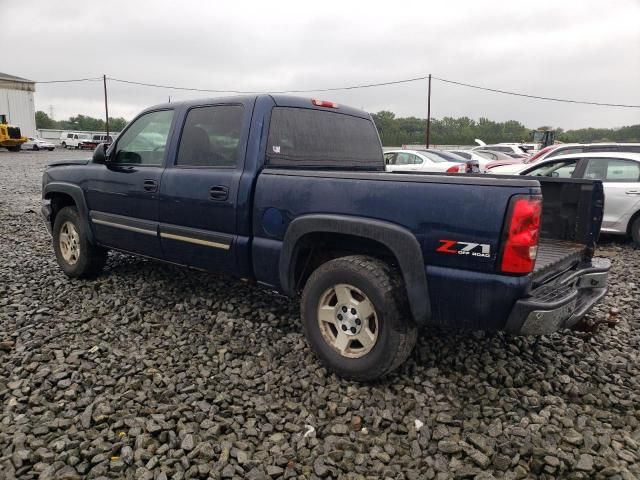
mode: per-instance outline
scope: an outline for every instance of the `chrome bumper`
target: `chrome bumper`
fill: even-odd
[[[507,321],[505,328],[507,332],[522,335],[537,335],[548,334],[563,328],[569,328],[576,324],[607,292],[608,286],[608,274],[611,264],[610,260],[604,258],[596,257],[587,265],[580,266],[575,270],[570,272],[552,284],[545,284],[532,291],[530,297],[517,301]]]

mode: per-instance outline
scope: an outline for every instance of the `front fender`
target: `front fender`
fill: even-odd
[[[88,208],[83,190],[79,186],[65,182],[54,181],[46,184],[43,186],[42,197],[44,199],[51,199],[55,194],[60,193],[68,195],[73,199],[78,211],[80,217],[86,221],[88,226],[87,231],[90,243],[94,243],[94,236],[89,219]]]

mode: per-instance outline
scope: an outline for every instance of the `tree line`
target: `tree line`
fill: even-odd
[[[532,129],[515,120],[496,122],[483,117],[476,121],[468,117],[444,117],[431,120],[430,135],[431,143],[437,145],[472,145],[477,137],[487,143],[510,142],[530,142]],[[381,111],[372,115],[384,146],[399,146],[409,144],[425,144],[426,119],[414,117],[396,117],[394,113],[389,111]],[[603,141],[624,142],[640,142],[640,124],[618,128],[586,128],[566,131],[557,127],[556,140],[566,143],[583,143]],[[36,111],[36,128],[93,131],[106,131],[105,120],[79,114],[66,120],[55,121],[42,111]],[[110,131],[119,132],[126,126],[127,120],[121,117],[115,118],[109,117]]]
[[[496,122],[483,117],[476,121],[468,117],[444,117],[440,119],[431,119],[430,138],[431,144],[440,145],[473,145],[475,139],[480,139],[487,143],[510,142],[528,142],[532,140],[532,129],[515,120],[511,120],[504,122]],[[399,146],[409,144],[425,144],[426,119],[411,117],[396,117],[394,113],[389,111],[381,111],[372,115],[384,146]],[[588,128],[572,130],[564,130],[556,127],[556,140],[566,143],[582,143],[606,141],[621,142],[640,142],[640,124],[618,128]],[[546,129],[551,127],[543,126],[537,128]]]
[[[48,116],[44,111],[37,111],[35,115],[37,129],[59,129],[68,130],[91,131],[106,131],[106,126],[104,120],[80,114],[69,118],[66,120],[61,120],[57,121]],[[114,118],[109,116],[109,130],[112,132],[119,132],[127,125],[127,120],[121,117]]]

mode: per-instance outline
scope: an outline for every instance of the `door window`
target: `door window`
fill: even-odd
[[[601,180],[609,182],[636,182],[640,181],[640,163],[631,160],[617,159],[603,159],[591,159],[589,162],[585,172],[585,178]]]
[[[559,178],[571,178],[576,167],[577,159],[572,159],[570,160],[562,160],[546,163],[528,171],[525,175],[536,176],[541,176]]]
[[[420,164],[424,162],[421,158],[414,154],[403,152],[397,153],[395,165],[411,165]]]
[[[163,110],[145,114],[137,119],[119,138],[113,163],[124,165],[160,166],[162,163],[173,116],[173,110]]]
[[[176,162],[177,166],[206,167],[232,167],[236,166],[240,142],[240,135],[243,118],[243,107],[239,105],[219,105],[191,109],[186,118]]]

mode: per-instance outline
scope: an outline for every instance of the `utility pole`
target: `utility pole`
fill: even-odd
[[[106,75],[103,75],[104,96],[105,110],[105,117],[106,135],[109,136],[109,120],[108,105],[107,90]]]
[[[426,138],[426,148],[428,149],[430,145],[430,119],[431,97],[431,74],[429,74],[428,79],[428,95],[427,110],[428,108],[427,115]]]

